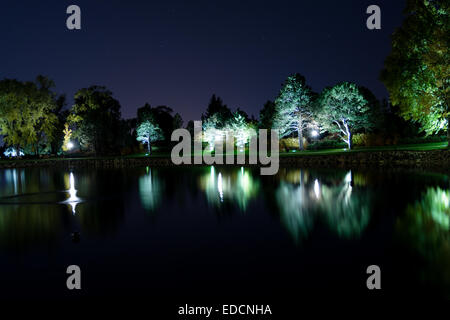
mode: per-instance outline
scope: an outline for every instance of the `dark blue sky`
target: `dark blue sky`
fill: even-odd
[[[199,119],[213,93],[219,95],[233,109],[238,107],[256,116],[266,100],[275,98],[284,79],[290,74],[298,72],[304,75],[311,86],[317,91],[341,81],[353,81],[370,89],[380,98],[387,97],[387,92],[378,78],[384,59],[390,50],[390,33],[402,23],[405,0],[368,0],[222,1],[132,1],[77,1],[31,1],[16,0],[0,2],[0,78],[16,78],[22,80],[33,80],[37,74],[47,75],[56,82],[56,90],[71,98],[77,89],[95,84],[107,86],[121,103],[123,117],[135,117],[137,108],[148,102],[153,106],[168,105],[183,116],[184,120]],[[66,27],[66,7],[71,4],[80,5],[82,13],[82,31],[69,31]],[[372,4],[380,5],[382,14],[382,30],[371,31],[366,28],[366,8]]]

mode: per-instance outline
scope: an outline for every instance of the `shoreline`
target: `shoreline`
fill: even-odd
[[[447,168],[450,164],[450,150],[409,151],[403,150],[401,151],[372,151],[330,154],[307,154],[281,155],[279,159],[280,167],[291,167],[291,166],[336,168],[355,167],[395,167],[418,168]],[[120,168],[146,166],[165,167],[173,166],[176,167],[209,166],[205,164],[186,164],[176,165],[172,163],[170,157],[164,156],[138,157],[128,157],[121,156],[117,157],[81,158],[60,158],[4,160],[0,162],[0,169],[15,168],[40,167],[76,168],[80,167],[91,168]],[[249,164],[247,157],[244,166],[248,166],[261,167],[261,164]],[[243,166],[236,163],[233,164],[222,164],[217,166]]]

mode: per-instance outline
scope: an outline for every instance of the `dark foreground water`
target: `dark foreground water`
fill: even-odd
[[[192,168],[145,168],[114,170],[95,170],[9,169],[0,171],[0,298],[18,299],[87,297],[92,298],[144,298],[154,304],[170,301],[184,303],[213,301],[217,303],[271,303],[275,301],[347,297],[370,298],[374,296],[396,299],[403,297],[450,298],[450,186],[448,176],[410,171],[366,171],[280,169],[279,175],[261,177],[258,170],[243,168],[196,167]],[[82,269],[82,290],[76,292],[66,289],[66,267],[77,264]],[[376,292],[366,288],[366,267],[377,264],[381,269],[381,290]]]

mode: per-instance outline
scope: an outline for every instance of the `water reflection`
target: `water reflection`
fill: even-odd
[[[3,177],[4,183],[2,182],[2,191],[0,195],[13,194],[18,194],[22,192],[23,192],[22,188],[25,184],[25,177],[24,170],[22,169],[7,169],[3,170]]]
[[[313,226],[315,210],[317,206],[317,201],[320,196],[320,188],[317,180],[316,179],[312,185],[309,181],[308,176],[304,171],[300,170],[298,173],[299,179],[299,184],[293,184],[282,181],[276,192],[276,196],[278,207],[280,212],[281,220],[291,235],[297,243],[308,236]],[[310,195],[312,191],[313,196]]]
[[[161,181],[157,175],[156,172],[152,172],[152,168],[146,167],[146,173],[139,177],[139,193],[142,205],[146,210],[153,211],[158,207],[161,202],[163,193],[163,185]]]
[[[77,204],[81,202],[81,200],[77,195],[77,191],[75,187],[75,181],[74,176],[72,172],[69,173],[71,174],[65,176],[65,180],[68,181],[69,188],[67,190],[68,195],[68,199],[61,203],[66,204],[67,204],[71,207],[72,213],[74,216],[76,212],[76,208]]]
[[[199,179],[199,185],[201,190],[205,193],[208,204],[220,208],[224,202],[234,205],[234,204],[242,211],[246,211],[250,200],[255,197],[258,193],[260,186],[259,182],[253,178],[251,171],[242,167],[239,169],[227,170],[222,168],[217,170],[214,166],[211,166],[208,173],[203,175]]]
[[[437,278],[433,281],[444,283],[449,289],[450,283],[450,190],[437,187],[431,187],[424,192],[421,199],[407,206],[405,215],[397,219],[397,229],[407,245],[420,253],[420,255],[426,259],[428,267],[433,269],[429,274]]]
[[[363,187],[354,188],[353,173],[349,170],[343,178],[327,180],[320,177],[313,177],[309,172],[302,170],[295,170],[280,175],[281,182],[276,192],[276,198],[282,221],[286,228],[297,243],[301,240],[308,237],[314,225],[315,220],[325,221],[330,229],[340,237],[351,238],[359,237],[369,223],[372,203],[370,193]]]

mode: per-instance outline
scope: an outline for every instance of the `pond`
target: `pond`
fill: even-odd
[[[152,297],[156,301],[222,301],[231,297],[243,303],[271,303],[276,300],[333,296],[337,294],[341,297],[425,297],[448,298],[450,294],[450,188],[448,175],[406,170],[347,170],[283,168],[274,176],[259,176],[259,169],[243,167],[204,167],[183,168],[75,169],[71,171],[47,168],[5,169],[0,171],[0,299],[19,299],[36,297],[65,299],[75,295],[86,297]],[[76,292],[66,289],[66,267],[77,264],[82,270],[82,289]],[[367,268],[376,264],[381,270],[381,290],[367,290]]]

